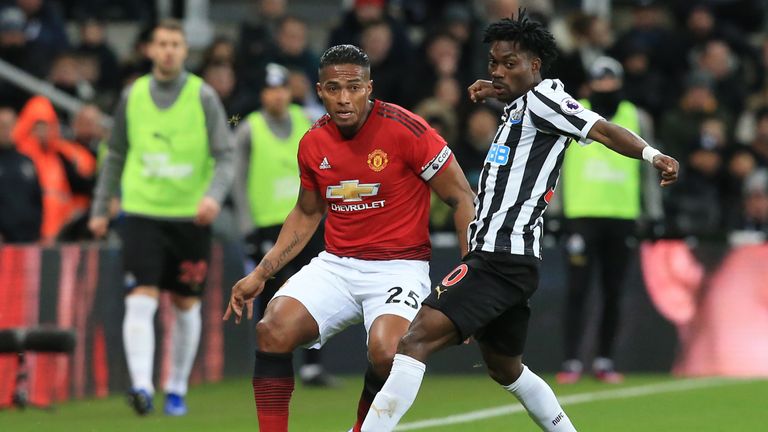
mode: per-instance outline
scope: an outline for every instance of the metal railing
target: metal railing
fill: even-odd
[[[83,101],[64,92],[56,88],[50,83],[40,79],[17,67],[1,59],[0,60],[0,78],[9,82],[33,94],[38,94],[47,98],[57,107],[65,110],[74,116],[85,104]],[[102,114],[102,122],[104,127],[111,128],[113,120],[110,115]]]

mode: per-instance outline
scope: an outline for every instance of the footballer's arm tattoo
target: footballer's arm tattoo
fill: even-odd
[[[262,259],[259,265],[266,273],[268,277],[272,276],[283,267],[286,262],[292,255],[293,250],[298,246],[303,245],[302,239],[305,237],[298,232],[294,231],[290,242],[279,254],[275,262],[266,257]]]

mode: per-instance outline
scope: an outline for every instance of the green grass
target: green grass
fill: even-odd
[[[565,409],[579,430],[592,432],[611,431],[688,431],[692,432],[766,430],[764,420],[768,390],[768,381],[718,381],[707,387],[647,395],[565,404]],[[0,431],[28,432],[112,432],[131,431],[154,432],[218,432],[257,431],[257,425],[249,378],[193,388],[188,399],[190,415],[180,418],[170,418],[157,414],[142,418],[135,416],[121,397],[73,402],[61,405],[53,412],[34,411],[0,411]],[[471,411],[516,404],[516,400],[488,379],[480,375],[464,376],[428,376],[416,402],[402,423],[461,414]],[[352,425],[361,383],[359,377],[347,377],[342,388],[330,390],[309,389],[298,386],[291,405],[291,431],[310,432],[344,432]],[[435,431],[539,431],[523,411],[466,423],[447,425],[418,430]],[[671,378],[664,376],[630,376],[623,385],[609,386],[589,380],[570,386],[553,386],[559,397],[567,402],[569,395],[610,391],[673,382]],[[162,400],[158,395],[155,406],[161,410]]]

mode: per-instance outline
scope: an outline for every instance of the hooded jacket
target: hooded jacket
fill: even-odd
[[[26,103],[19,116],[12,136],[17,145],[17,150],[31,159],[35,164],[43,196],[43,218],[41,230],[41,236],[44,241],[54,240],[60,231],[78,211],[87,209],[89,203],[81,198],[73,195],[67,170],[73,171],[71,175],[86,177],[94,177],[96,170],[96,160],[88,150],[77,144],[61,138],[58,118],[50,101],[42,96],[35,96]],[[44,123],[48,126],[45,140],[40,140],[33,132],[37,123]]]

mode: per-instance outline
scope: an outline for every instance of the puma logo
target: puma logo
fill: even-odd
[[[388,400],[386,408],[378,408],[375,404],[371,403],[371,409],[376,413],[379,418],[384,414],[387,414],[390,418],[393,416],[396,403],[394,400]]]
[[[159,132],[154,132],[153,134],[153,138],[154,138],[165,143],[166,145],[171,146],[171,140],[169,136],[164,135]]]
[[[441,295],[447,291],[447,288],[442,288],[442,290],[440,285],[437,285],[435,289],[437,293],[437,298],[439,299]]]

